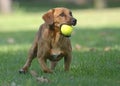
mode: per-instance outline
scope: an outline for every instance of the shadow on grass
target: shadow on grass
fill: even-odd
[[[85,46],[92,46],[99,47],[110,46],[119,45],[120,43],[120,39],[119,41],[120,33],[119,35],[120,29],[120,28],[109,28],[93,29],[89,28],[85,29],[84,28],[82,29],[78,29],[76,28],[73,33],[71,38],[72,42],[73,45],[78,44]],[[34,38],[37,31],[19,31],[17,32],[0,32],[0,45],[18,44],[32,44]]]
[[[110,27],[112,28],[106,28],[92,29],[91,28],[83,29],[85,28],[81,29],[77,29],[77,27],[72,37],[72,41],[73,43],[77,43],[84,46],[89,46],[93,47],[91,46],[98,47],[110,46],[119,45],[120,43],[120,39],[119,41],[120,33],[119,35],[120,29],[120,28],[114,28]]]
[[[0,32],[1,36],[0,37],[0,45],[4,45],[15,44],[27,44],[32,43],[33,40],[35,36],[36,32],[37,31],[19,31],[17,32]]]

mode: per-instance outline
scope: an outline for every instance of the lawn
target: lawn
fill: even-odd
[[[34,36],[37,31],[39,27],[43,22],[42,18],[40,17],[46,12],[32,13],[21,12],[11,15],[0,15],[0,86],[41,86],[39,85],[46,86],[99,86],[120,86],[120,19],[119,14],[120,16],[120,12],[119,7],[118,9],[114,9],[96,10],[71,10],[73,11],[73,15],[77,18],[78,22],[78,24],[74,27],[74,31],[72,35],[71,39],[73,50],[73,57],[70,71],[68,72],[64,72],[63,61],[63,60],[60,61],[55,70],[53,74],[46,74],[42,72],[38,63],[37,59],[34,60],[29,70],[33,70],[37,72],[39,76],[43,76],[50,80],[50,82],[46,83],[38,83],[35,79],[29,72],[26,74],[19,74],[18,71],[23,65],[25,62],[27,55],[29,49],[31,45],[34,38]]]

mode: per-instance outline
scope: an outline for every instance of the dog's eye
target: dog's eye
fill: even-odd
[[[72,12],[68,13],[71,15],[69,16],[72,16]]]
[[[62,13],[58,16],[64,17],[65,15],[66,14]]]

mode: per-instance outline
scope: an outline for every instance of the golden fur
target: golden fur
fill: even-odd
[[[18,72],[23,73],[25,73],[28,69],[29,68],[32,61],[35,57],[37,57],[42,69],[45,73],[52,73],[52,71],[55,67],[57,63],[60,59],[64,57],[65,72],[69,70],[72,57],[71,52],[72,54],[71,42],[70,44],[70,39],[69,37],[65,37],[62,33],[61,35],[60,27],[62,24],[75,25],[77,20],[74,17],[73,19],[72,13],[69,9],[61,7],[59,8],[55,8],[50,10],[46,13],[43,15],[43,19],[45,22],[46,23],[42,24],[39,30],[36,35],[33,43],[31,48],[30,48],[27,60],[25,64],[21,70]],[[48,58],[51,62],[51,68],[48,68],[46,62]]]

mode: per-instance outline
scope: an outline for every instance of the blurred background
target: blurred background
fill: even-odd
[[[59,6],[60,8],[60,6],[67,7],[73,9],[91,9],[89,8],[97,9],[112,8],[119,7],[120,5],[120,0],[0,0],[0,12],[5,14],[9,13],[13,13],[13,12],[21,10],[21,11],[30,12],[41,12],[39,11],[44,10]]]

